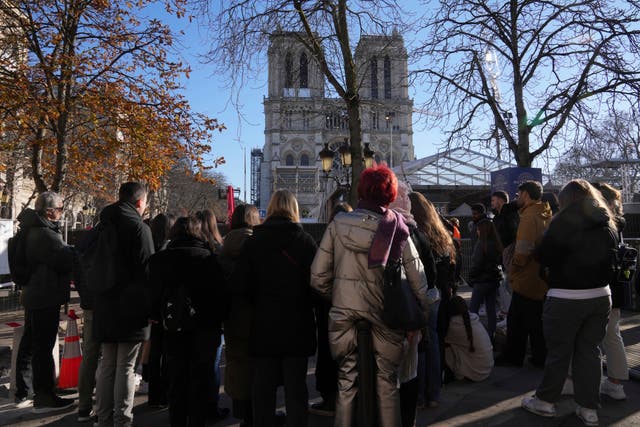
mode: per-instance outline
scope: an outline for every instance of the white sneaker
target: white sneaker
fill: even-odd
[[[574,395],[574,384],[572,379],[571,378],[567,378],[564,383],[561,393],[561,395]]]
[[[556,417],[556,412],[555,405],[552,403],[544,401],[539,399],[535,396],[527,397],[523,398],[521,405],[524,409],[537,415],[545,417]]]
[[[603,378],[600,385],[600,394],[606,395],[615,400],[625,400],[626,396],[623,385],[619,384],[612,383],[608,378]]]
[[[134,373],[134,389],[137,392],[141,385],[142,383],[143,385],[142,375],[137,373]]]
[[[596,410],[583,407],[578,405],[576,408],[576,415],[582,420],[585,425],[590,426],[598,426],[599,424],[598,416]]]

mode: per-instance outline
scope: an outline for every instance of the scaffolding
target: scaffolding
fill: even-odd
[[[251,150],[251,203],[260,209],[260,194],[261,172],[261,168],[263,160],[263,150],[255,148]]]

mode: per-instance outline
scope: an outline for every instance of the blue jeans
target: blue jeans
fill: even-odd
[[[214,374],[212,396],[211,395],[212,402],[216,405],[216,409],[219,405],[219,392],[221,380],[221,375],[220,364],[221,358],[224,342],[224,335],[221,335],[220,343],[216,350],[215,355],[214,367],[213,368]]]
[[[492,340],[496,329],[496,310],[495,306],[496,298],[496,293],[500,282],[486,282],[484,283],[474,283],[469,311],[477,314],[482,303],[484,302],[486,310],[487,322],[487,330]]]
[[[439,301],[429,306],[429,315],[427,327],[427,340],[426,351],[418,353],[418,375],[419,389],[418,400],[426,401],[439,401],[442,384],[442,380],[439,340],[437,332],[437,326],[438,310],[440,302]]]

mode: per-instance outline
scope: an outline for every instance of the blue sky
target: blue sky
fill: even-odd
[[[150,6],[148,10],[150,17],[156,17],[169,24],[175,33],[184,32],[177,47],[182,61],[190,64],[192,71],[190,78],[184,80],[185,95],[190,102],[193,110],[216,118],[228,128],[222,133],[216,133],[212,141],[212,151],[210,161],[220,156],[226,157],[226,164],[217,167],[217,172],[222,173],[230,184],[243,190],[240,198],[245,199],[244,186],[245,179],[243,159],[243,146],[246,150],[246,184],[250,187],[250,152],[252,148],[262,148],[264,144],[264,115],[262,102],[267,93],[267,76],[266,69],[239,92],[227,87],[229,80],[228,76],[216,74],[213,66],[203,63],[202,57],[210,43],[207,39],[207,30],[199,27],[196,18],[191,22],[187,19],[178,19],[166,13],[160,2]],[[415,156],[419,158],[433,154],[443,147],[444,136],[438,128],[427,128],[418,115],[414,113],[413,136]],[[542,167],[545,174],[549,172],[548,166],[554,167],[558,151],[554,148],[551,152],[537,158],[534,162],[534,167]],[[424,101],[426,94],[415,86],[410,86],[409,93],[417,108]],[[401,3],[409,17],[413,10],[418,10],[418,0],[406,0]],[[239,112],[230,101],[237,97],[241,106]],[[404,37],[409,49],[413,35],[408,34]]]
[[[225,175],[229,183],[236,187],[244,188],[243,147],[246,147],[247,165],[246,186],[250,187],[250,152],[252,148],[262,148],[264,144],[264,114],[262,102],[267,93],[267,75],[266,71],[242,89],[239,98],[242,105],[240,114],[229,100],[238,94],[226,87],[228,81],[225,75],[215,75],[212,66],[202,63],[201,55],[205,53],[208,44],[206,29],[199,28],[195,19],[191,23],[186,19],[180,19],[167,15],[160,3],[149,8],[150,16],[157,17],[168,23],[175,32],[184,31],[179,49],[183,61],[190,64],[192,71],[190,78],[184,80],[185,95],[190,102],[193,110],[216,118],[228,128],[220,134],[216,133],[213,140],[211,159],[222,155],[226,160],[226,164],[219,166],[216,170]],[[419,123],[414,123],[414,135],[415,155],[419,158],[435,153],[442,142],[443,138],[438,129],[430,131]],[[418,105],[419,95],[414,88],[410,87],[410,95]],[[247,201],[249,198],[250,188],[247,188]],[[243,189],[241,200],[245,195]],[[418,118],[414,114],[414,121]]]

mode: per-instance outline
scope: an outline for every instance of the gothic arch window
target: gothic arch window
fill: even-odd
[[[285,88],[292,88],[293,86],[293,64],[291,54],[290,52],[287,52],[285,56]]]
[[[309,166],[309,155],[307,154],[302,154],[300,157],[300,166]]]
[[[391,64],[389,56],[387,55],[384,59],[384,93],[385,99],[390,99],[391,97]]]
[[[285,166],[294,166],[294,156],[291,154],[287,154],[285,158]]]
[[[373,56],[371,60],[371,98],[373,99],[377,99],[378,97],[378,84],[377,69],[378,65],[376,56]]]
[[[299,88],[308,88],[308,59],[306,53],[302,52],[300,56],[300,66],[299,70],[300,82]]]

